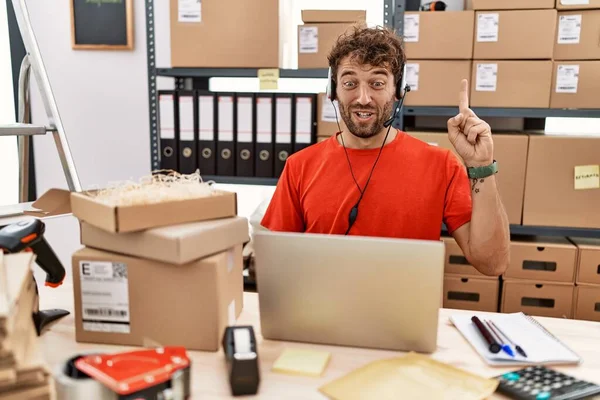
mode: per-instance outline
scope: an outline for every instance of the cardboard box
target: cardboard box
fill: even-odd
[[[326,93],[319,93],[317,103],[317,137],[329,137],[342,130],[346,129],[345,124],[341,116],[337,100],[331,101],[327,98]]]
[[[600,61],[580,61],[570,62],[560,61],[554,63],[553,71],[552,88],[550,102],[550,108],[600,108],[600,80]]]
[[[352,27],[352,24],[346,23],[316,23],[310,24],[298,25],[298,69],[308,68],[328,68],[328,55],[339,37]]]
[[[213,196],[188,200],[172,201],[134,206],[110,206],[95,200],[90,196],[84,193],[71,193],[71,207],[73,215],[81,221],[85,222],[107,231],[117,233],[140,231],[150,228],[192,222],[237,216],[237,197],[235,192],[215,191]]]
[[[494,157],[497,161],[499,166],[499,172],[496,176],[497,186],[510,223],[511,224],[521,224],[524,193],[526,166],[528,143],[528,136],[516,133],[497,134],[493,134],[494,148]],[[450,142],[447,133],[415,132],[407,132],[411,135],[425,142],[445,148],[449,149],[464,163]]]
[[[466,277],[445,275],[444,280],[444,297],[443,308],[472,310],[488,312],[498,312],[499,281],[497,278],[493,280],[472,278]]]
[[[577,246],[578,252],[576,279],[576,284],[589,284],[600,285],[600,239],[584,238],[571,238],[571,240]]]
[[[577,258],[577,248],[565,238],[561,237],[525,237],[518,240],[511,241],[510,248],[510,264],[503,276],[508,279],[523,279],[535,281],[574,283]]]
[[[542,10],[494,11],[495,12],[480,11],[476,12],[475,19],[474,49],[473,54],[473,59],[551,59],[553,55],[557,16],[557,11],[553,9]]]
[[[407,83],[412,89],[405,97],[405,106],[458,106],[458,96],[460,89],[460,84],[462,79],[469,79],[471,72],[471,62],[466,60],[409,60],[406,65]]]
[[[477,10],[500,10],[504,9],[508,10],[523,9],[550,9],[554,8],[554,0],[472,0],[472,9]]]
[[[469,263],[460,247],[453,237],[441,237],[445,245],[445,260],[444,273],[454,275],[461,277],[475,277],[481,279],[497,280],[498,278],[484,275]]]
[[[230,250],[190,263],[178,266],[86,248],[77,251],[72,258],[75,316],[76,341],[81,342],[144,346],[150,343],[162,346],[184,346],[189,350],[218,351],[224,330],[228,324],[233,324],[241,312],[243,305],[242,246],[238,245]]]
[[[512,107],[535,108],[549,108],[552,73],[552,61],[489,61],[479,60],[473,62],[472,75],[470,83],[470,102],[472,107]]]
[[[596,9],[600,8],[600,0],[556,0],[556,8],[561,10],[565,10],[569,9],[573,10],[582,9]]]
[[[197,3],[197,14],[179,13],[179,0],[170,0],[170,31],[171,67],[220,67],[275,68],[279,67],[279,0],[261,0],[249,2],[240,2],[236,0],[205,0]]]
[[[575,288],[574,303],[575,303],[574,310],[574,319],[596,321],[600,322],[600,286],[578,286]]]
[[[472,59],[473,53],[474,11],[448,11],[444,12],[404,12],[404,40],[405,52],[410,59]]]
[[[89,247],[174,264],[183,264],[221,252],[238,244],[243,244],[249,240],[249,232],[248,219],[241,217],[235,217],[215,220],[189,223],[156,228],[135,232],[114,234],[85,223],[81,223],[81,243]]]
[[[360,22],[366,22],[366,10],[301,10],[301,18],[304,23],[328,23],[345,22],[349,23]]]
[[[503,283],[503,289],[501,299],[501,313],[510,313],[521,312],[534,316],[565,318],[572,318],[573,314],[573,305],[574,285],[559,284],[555,283],[508,280]]]
[[[548,135],[530,135],[525,189],[523,225],[592,228],[600,228],[600,214],[598,207],[600,203],[600,178],[598,172],[600,165],[600,137],[587,137]]]
[[[578,11],[558,12],[557,34],[554,40],[554,60],[600,60],[600,10],[590,10],[586,11]]]

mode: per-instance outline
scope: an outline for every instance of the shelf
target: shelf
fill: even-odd
[[[156,68],[156,75],[160,76],[180,78],[198,78],[227,77],[258,78],[258,69],[254,68]],[[328,71],[325,67],[321,69],[279,69],[280,78],[327,78]]]
[[[568,117],[593,118],[600,118],[600,109],[561,109],[539,108],[495,108],[473,107],[472,110],[480,117],[503,117],[526,118]],[[458,107],[451,107],[405,106],[402,114],[412,116],[441,116],[450,117],[458,114]]]
[[[551,236],[568,237],[591,238],[600,238],[600,229],[566,227],[527,226],[519,225],[510,225],[510,231],[511,235],[532,236]],[[445,236],[448,234],[446,226],[442,225],[442,232]]]
[[[253,185],[276,186],[278,179],[276,178],[247,177],[227,176],[221,176],[207,175],[202,177],[203,181],[213,181],[218,184],[234,184]]]

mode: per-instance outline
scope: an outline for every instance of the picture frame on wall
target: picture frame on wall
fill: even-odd
[[[134,46],[133,31],[133,0],[69,0],[71,11],[71,32],[72,48],[76,50],[133,50]]]

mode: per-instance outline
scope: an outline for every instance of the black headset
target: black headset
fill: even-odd
[[[352,177],[360,193],[360,196],[357,202],[352,208],[349,214],[348,219],[349,223],[345,235],[347,235],[358,217],[358,208],[371,179],[372,175],[380,157],[394,120],[402,108],[406,94],[410,91],[410,86],[406,84],[406,64],[404,64],[402,68],[402,74],[400,82],[396,83],[395,95],[399,102],[391,118],[384,122],[384,126],[388,128],[384,139],[370,173],[364,188],[361,188],[354,175],[350,160],[344,143],[343,136],[341,136],[343,146]],[[328,71],[328,79],[326,93],[327,96],[332,103],[336,98],[336,90],[337,86],[332,74],[332,68],[330,67]],[[334,105],[334,109],[336,116],[336,121],[340,130],[336,107]]]

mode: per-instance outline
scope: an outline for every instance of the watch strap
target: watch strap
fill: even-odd
[[[468,167],[467,169],[468,177],[471,179],[479,179],[483,178],[488,177],[497,173],[498,171],[498,167],[495,159],[492,164],[486,166],[474,167]]]

